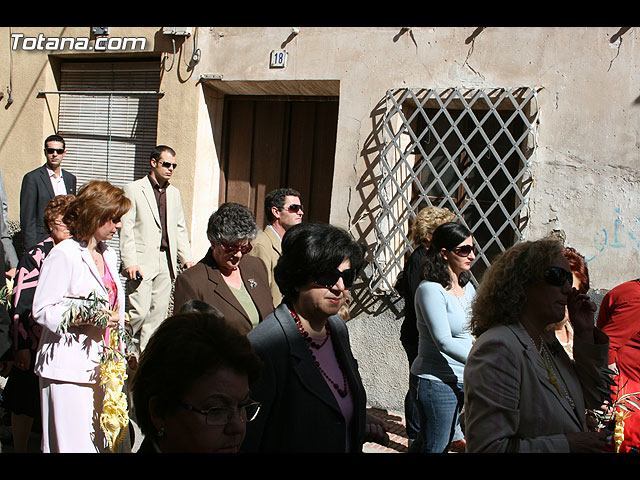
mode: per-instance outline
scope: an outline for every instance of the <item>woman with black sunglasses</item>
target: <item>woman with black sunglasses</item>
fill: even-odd
[[[264,370],[259,380],[251,385],[252,397],[262,405],[260,415],[248,426],[246,439],[242,450],[248,452],[296,452],[333,453],[360,452],[365,441],[370,439],[382,441],[386,435],[380,424],[371,424],[365,410],[366,397],[356,362],[351,351],[346,323],[337,314],[364,263],[365,249],[340,228],[324,224],[305,223],[292,226],[283,237],[282,254],[273,273],[284,298],[280,306],[247,336],[264,363]],[[366,433],[377,434],[377,437],[367,437]]]
[[[453,222],[446,222],[434,230],[430,246],[422,265],[422,281],[416,290],[414,301],[419,338],[418,354],[411,367],[412,374],[418,377],[417,390],[417,406],[419,421],[419,433],[408,451],[416,453],[446,453],[453,442],[464,445],[464,440],[458,417],[463,404],[463,385],[462,378],[465,362],[473,341],[468,329],[468,315],[475,292],[474,286],[469,282],[471,264],[475,257],[475,249],[470,231],[463,225]]]
[[[252,249],[251,241],[256,237],[257,227],[254,217],[249,209],[236,203],[229,202],[223,204],[210,216],[207,229],[207,234],[211,247],[199,262],[176,277],[174,296],[174,311],[179,311],[185,303],[191,300],[199,300],[215,307],[222,312],[226,321],[243,333],[247,333],[273,311],[273,304],[266,267],[260,259],[247,255]]]
[[[599,452],[607,445],[607,432],[588,432],[584,409],[599,408],[608,397],[610,383],[607,366],[608,337],[594,325],[595,304],[584,294],[572,287],[573,276],[561,242],[555,239],[546,239],[520,243],[498,256],[483,276],[472,310],[471,330],[477,339],[469,354],[464,372],[467,451],[475,452]],[[566,306],[574,332],[573,362],[548,326],[563,319]]]

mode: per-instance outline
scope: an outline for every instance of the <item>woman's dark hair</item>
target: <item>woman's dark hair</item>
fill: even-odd
[[[426,256],[422,264],[422,278],[425,280],[438,283],[445,288],[451,287],[451,279],[447,262],[441,255],[441,249],[453,250],[472,234],[467,227],[455,222],[448,222],[437,227],[433,233],[430,246]],[[460,286],[464,286],[470,279],[470,272],[463,272],[459,277],[459,282]]]
[[[250,240],[255,239],[257,232],[257,226],[252,212],[245,206],[232,202],[228,202],[221,205],[209,218],[207,229],[207,236],[210,242],[217,244],[235,245],[241,240],[246,238]]]
[[[178,312],[183,313],[198,312],[205,313],[209,313],[219,317],[223,319],[223,314],[218,308],[207,303],[201,300],[195,299],[191,299],[185,302]]]
[[[134,408],[140,428],[147,435],[156,435],[148,407],[150,398],[156,397],[158,408],[165,412],[171,412],[178,408],[184,396],[205,373],[227,367],[239,373],[247,375],[249,383],[254,382],[260,374],[262,367],[262,362],[253,349],[247,337],[228,324],[222,317],[215,314],[201,312],[177,313],[166,319],[154,333],[141,356],[139,365],[132,382]]]
[[[277,284],[286,301],[293,301],[297,299],[298,289],[312,280],[312,275],[336,270],[345,259],[350,259],[351,268],[357,276],[364,264],[366,250],[363,245],[355,241],[346,230],[329,224],[317,223],[302,223],[293,226],[286,231],[282,241],[282,254],[274,270],[274,277]]]

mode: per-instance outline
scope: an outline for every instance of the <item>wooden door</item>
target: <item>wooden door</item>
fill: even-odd
[[[224,110],[222,193],[219,197],[225,201],[236,202],[246,206],[253,212],[260,228],[265,227],[264,196],[272,190],[281,187],[289,187],[298,190],[305,208],[305,221],[328,222],[334,166],[338,108],[337,98],[331,97],[226,96]]]

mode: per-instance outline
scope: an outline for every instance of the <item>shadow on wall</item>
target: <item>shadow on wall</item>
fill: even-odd
[[[374,228],[380,208],[377,196],[377,186],[380,180],[380,156],[384,147],[383,134],[383,120],[386,110],[385,98],[382,98],[371,112],[371,131],[367,137],[360,152],[365,167],[355,188],[360,201],[359,209],[352,214],[350,229],[356,240],[366,245],[368,254],[367,260],[369,264],[361,275],[362,282],[357,283],[351,292],[352,298],[351,316],[354,317],[360,314],[369,315],[378,315],[386,311],[390,311],[398,318],[403,316],[404,299],[397,295],[374,295],[368,287],[372,275],[371,262],[377,246]]]

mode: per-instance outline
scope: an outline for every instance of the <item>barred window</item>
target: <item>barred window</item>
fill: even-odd
[[[403,267],[405,258],[415,248],[408,239],[410,223],[420,210],[431,205],[451,209],[471,231],[479,251],[472,267],[472,280],[476,285],[494,256],[523,239],[523,232],[527,221],[526,208],[528,192],[532,182],[529,163],[535,147],[535,134],[538,121],[537,93],[533,88],[518,88],[472,89],[452,88],[439,90],[402,88],[388,91],[386,111],[383,122],[384,145],[380,157],[381,172],[377,195],[381,208],[376,220],[377,247],[374,253],[373,272],[369,286],[373,293],[390,294]]]

